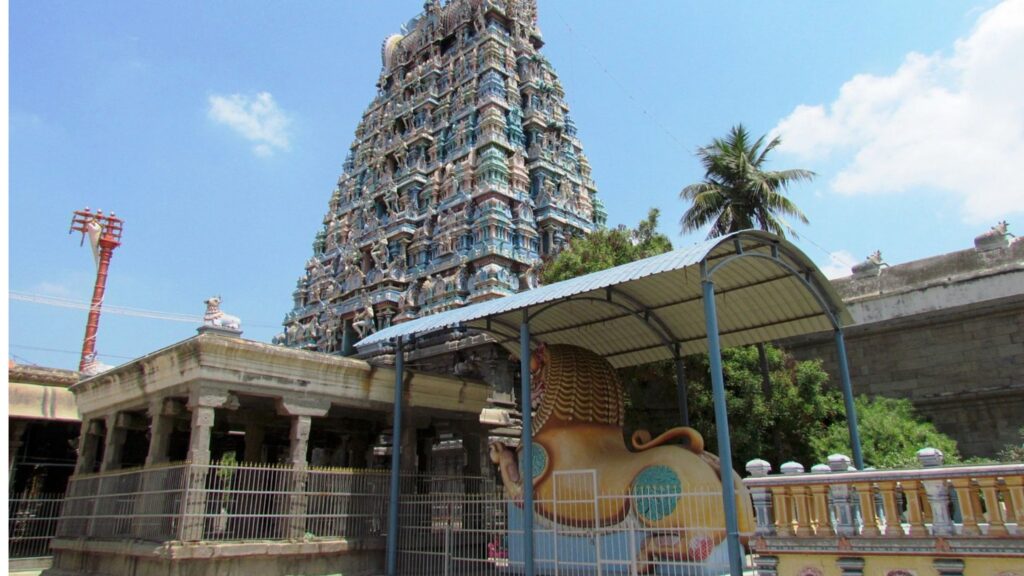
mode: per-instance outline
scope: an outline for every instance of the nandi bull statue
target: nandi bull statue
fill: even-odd
[[[235,316],[227,314],[220,309],[221,299],[219,295],[211,297],[204,301],[206,308],[203,318],[204,326],[209,326],[223,328],[234,331],[241,331],[241,322],[239,318]]]
[[[724,510],[721,493],[722,466],[717,456],[705,451],[702,437],[694,428],[675,427],[652,439],[646,429],[635,432],[631,439],[633,451],[626,447],[623,433],[624,411],[624,390],[613,367],[603,358],[587,349],[570,345],[542,345],[531,355],[530,368],[534,416],[532,428],[533,463],[521,463],[514,450],[499,442],[490,445],[490,459],[497,464],[508,495],[515,500],[521,499],[523,482],[533,478],[536,514],[552,522],[576,528],[620,527],[638,534],[635,547],[627,552],[642,573],[653,573],[657,561],[704,563],[726,538]],[[752,502],[737,475],[727,468],[724,473],[734,473],[740,533],[748,536],[754,529]],[[596,470],[596,495],[594,481],[572,482],[566,471]],[[597,499],[597,505],[580,505]],[[604,543],[601,554],[609,553]]]

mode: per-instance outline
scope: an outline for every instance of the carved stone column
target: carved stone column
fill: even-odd
[[[79,454],[76,463],[75,474],[82,474],[92,472],[96,462],[96,457],[99,445],[99,440],[103,433],[103,419],[91,418],[93,419],[83,420],[79,441]]]
[[[19,449],[22,445],[22,439],[29,423],[25,420],[15,419],[9,419],[9,480],[13,483],[15,472],[14,468],[16,456]]]
[[[101,473],[102,472],[118,469],[121,465],[123,449],[126,436],[128,423],[126,414],[116,412],[106,417],[106,434],[103,458],[100,468]]]
[[[210,439],[215,419],[216,408],[236,409],[239,401],[235,396],[224,391],[208,390],[200,388],[192,392],[189,401],[189,408],[192,414],[192,427],[188,455],[190,463],[186,495],[186,511],[181,525],[182,541],[196,541],[203,540],[207,497],[207,480],[211,455],[210,446]]]
[[[308,499],[306,486],[308,479],[307,463],[308,444],[313,416],[322,417],[326,415],[330,407],[330,401],[304,398],[299,400],[281,398],[278,402],[278,414],[291,416],[289,459],[293,477],[291,485],[285,535],[291,539],[302,539],[306,531],[306,514]]]
[[[161,534],[167,519],[162,517],[166,512],[167,496],[165,492],[167,476],[166,471],[149,468],[167,462],[170,439],[174,426],[174,416],[183,410],[182,403],[168,398],[162,398],[152,401],[148,410],[150,421],[149,427],[150,439],[141,485],[141,492],[136,499],[132,530],[136,537],[143,539],[154,531]]]
[[[150,442],[146,460],[146,466],[168,462],[168,452],[170,440],[174,425],[174,417],[184,411],[181,403],[173,399],[161,398],[151,403],[148,410],[150,419]]]

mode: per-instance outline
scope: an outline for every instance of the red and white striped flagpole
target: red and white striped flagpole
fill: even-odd
[[[84,239],[88,235],[95,255],[98,251],[96,279],[82,349],[79,370],[83,375],[95,360],[95,343],[109,266],[113,250],[120,245],[123,221],[112,212],[105,216],[100,209],[92,213],[88,207],[74,212],[73,218],[69,232],[78,231],[82,233]]]

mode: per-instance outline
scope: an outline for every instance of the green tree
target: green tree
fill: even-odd
[[[999,460],[1003,462],[1015,463],[1024,462],[1024,442],[1017,444],[1010,444],[1005,446],[1003,450],[999,454]],[[1024,427],[1019,429],[1020,440],[1024,440]]]
[[[757,349],[752,346],[723,349],[723,367],[734,467],[740,471],[750,459],[763,458],[776,465],[791,460],[810,465],[818,461],[809,439],[825,433],[829,423],[841,416],[842,404],[837,394],[825,387],[829,376],[821,367],[820,361],[797,361],[780,349],[770,345],[765,347],[774,394],[770,402],[762,392],[761,365]],[[679,424],[673,366],[669,361],[620,370],[628,394],[626,422],[627,434],[638,428],[646,428],[654,434]],[[703,434],[708,451],[718,453],[713,401],[707,355],[687,356],[689,424]]]
[[[918,450],[925,447],[939,448],[944,454],[946,464],[956,464],[962,461],[955,441],[937,430],[932,423],[922,420],[915,411],[909,400],[883,397],[870,398],[863,395],[854,398],[865,465],[880,468],[903,468],[920,466],[915,456]],[[849,455],[849,441],[847,423],[844,412],[839,412],[839,417],[833,420],[822,434],[811,437],[810,442],[817,460],[823,463],[829,454],[840,453]]]
[[[696,154],[705,169],[704,180],[687,186],[679,193],[682,200],[692,203],[680,220],[684,232],[693,231],[711,223],[708,239],[745,229],[756,228],[784,236],[786,231],[796,235],[782,217],[791,216],[806,224],[808,220],[799,208],[783,194],[792,183],[812,180],[815,173],[804,169],[792,169],[776,171],[765,170],[768,154],[782,143],[778,136],[765,143],[767,134],[754,140],[741,123],[731,129],[727,137],[714,139],[711,144],[699,148]]]
[[[660,211],[656,208],[651,208],[646,218],[639,223],[636,229],[631,230],[622,225],[612,229],[599,229],[588,235],[572,240],[568,247],[547,263],[542,271],[542,281],[547,284],[602,270],[672,250],[671,241],[664,235],[656,232]]]
[[[792,169],[777,171],[765,170],[768,154],[782,143],[778,136],[766,142],[767,134],[754,140],[741,123],[732,128],[725,138],[715,138],[711,144],[699,148],[696,154],[705,170],[704,180],[687,186],[680,193],[680,198],[691,203],[680,220],[684,232],[696,230],[711,223],[707,238],[714,238],[745,229],[756,228],[784,236],[786,230],[797,236],[782,216],[793,216],[805,224],[809,221],[799,208],[783,194],[795,182],[812,180],[815,174],[806,169]],[[773,393],[766,352],[762,344],[757,345],[763,395],[771,402]],[[780,451],[779,438],[775,435],[776,452]]]

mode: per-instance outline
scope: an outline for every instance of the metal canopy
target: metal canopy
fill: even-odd
[[[607,358],[617,368],[673,358],[676,354],[687,355],[708,350],[702,280],[713,281],[718,305],[718,325],[722,346],[727,347],[771,341],[798,335],[837,329],[853,321],[825,276],[804,253],[789,242],[771,233],[748,230],[635,262],[501,298],[413,320],[383,329],[356,343],[362,350],[400,338],[454,328],[474,328],[490,332],[512,352],[519,354],[519,327],[526,309],[532,342],[576,344]]]
[[[708,351],[720,460],[732,462],[721,347],[751,344],[832,329],[835,336],[851,443],[858,469],[864,469],[841,327],[853,321],[830,284],[809,258],[789,242],[765,232],[747,230],[687,248],[498,299],[410,321],[381,330],[355,344],[364,351],[385,344],[396,344],[395,414],[392,438],[401,438],[401,402],[403,343],[411,336],[455,328],[477,329],[493,333],[501,344],[515,352],[515,342],[519,342],[521,405],[532,406],[529,358],[531,342],[574,344],[588,348],[620,367],[673,358],[676,362],[680,410],[685,419],[685,392],[681,356]],[[743,563],[732,474],[721,474],[722,492],[731,576],[743,576]],[[523,553],[526,576],[534,576],[533,482],[523,482]],[[397,575],[398,512],[394,513],[388,529],[387,572],[391,576]],[[391,510],[398,511],[399,461],[395,450],[391,473]],[[533,442],[521,441],[521,461],[532,462]],[[531,430],[531,410],[523,410],[523,435]]]

